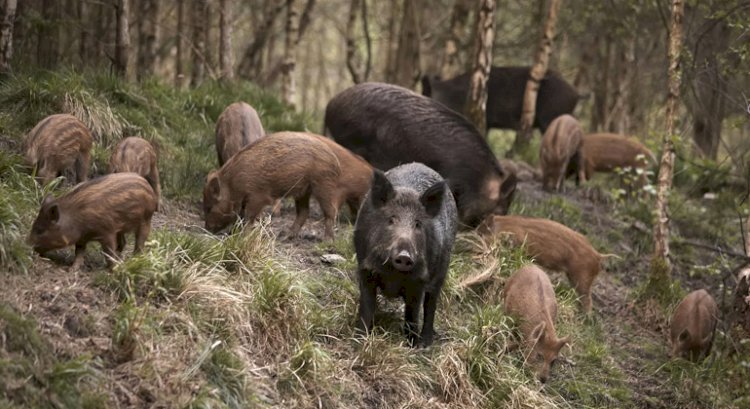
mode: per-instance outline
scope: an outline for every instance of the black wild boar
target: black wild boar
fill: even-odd
[[[58,114],[48,116],[39,122],[27,135],[25,139],[25,155],[27,163],[36,168],[37,176],[44,185],[56,177],[61,176],[66,169],[74,168],[76,184],[86,180],[90,159],[90,153],[93,142],[92,134],[86,126],[73,115],[65,114]]]
[[[265,136],[265,131],[258,115],[254,108],[243,102],[236,102],[231,104],[225,109],[217,120],[215,132],[216,142],[215,142],[218,155],[219,165],[222,166],[232,156],[238,152],[244,147]]]
[[[512,66],[492,66],[488,83],[488,96],[486,110],[488,128],[518,129],[522,111],[524,93],[529,75],[530,67]],[[562,78],[559,73],[549,70],[540,84],[533,126],[545,132],[549,124],[557,117],[564,114],[572,114],[580,97],[575,89]],[[444,81],[422,77],[422,84],[423,94],[432,98],[444,104],[457,112],[463,113],[470,82],[471,73],[466,73]]]
[[[135,252],[140,252],[150,232],[152,215],[156,209],[155,195],[151,187],[143,177],[134,173],[117,173],[108,175],[79,184],[71,191],[55,199],[48,195],[44,200],[38,215],[32,226],[29,241],[35,251],[40,254],[75,244],[75,260],[70,270],[77,270],[82,263],[86,245],[90,241],[98,241],[106,255],[116,259],[125,246],[125,234],[133,232],[135,236]]]
[[[115,148],[110,158],[109,167],[109,173],[116,173],[131,172],[139,174],[146,179],[156,195],[157,205],[157,212],[160,195],[160,185],[156,151],[150,143],[144,139],[137,137],[129,137],[122,140]]]
[[[719,309],[713,297],[706,290],[702,289],[691,292],[683,299],[674,311],[670,324],[670,332],[672,344],[672,356],[686,358],[694,361],[704,358],[710,353],[719,314]]]
[[[296,236],[309,215],[309,202],[311,197],[317,199],[325,218],[325,234],[327,239],[333,239],[335,222],[338,210],[346,200],[347,189],[343,186],[345,182],[339,159],[330,147],[319,136],[297,132],[279,132],[268,136],[244,148],[230,159],[217,171],[209,173],[204,190],[204,210],[206,229],[213,232],[218,232],[232,223],[241,215],[246,222],[253,222],[264,207],[273,204],[276,199],[288,196],[295,199],[297,216],[290,230],[290,236]]]
[[[579,178],[584,177],[582,168],[583,158],[580,151],[583,134],[580,124],[577,119],[570,115],[566,114],[553,120],[549,127],[543,136],[540,151],[540,162],[543,174],[542,179],[543,189],[558,191],[562,188],[570,162],[575,161],[579,168]]]
[[[360,296],[358,326],[360,330],[369,331],[373,328],[376,306],[376,294],[379,288],[387,298],[401,297],[405,303],[405,332],[411,345],[429,346],[432,342],[434,334],[433,326],[436,307],[447,272],[457,227],[457,210],[451,193],[444,180],[438,173],[422,164],[412,163],[393,168],[385,174],[375,169],[370,191],[364,200],[355,225],[354,242],[357,256]],[[420,306],[424,311],[423,323],[421,334],[417,334]]]
[[[376,83],[365,83],[356,85],[340,93],[327,104],[325,116],[325,127],[332,137],[339,143],[365,159],[378,169],[386,170],[405,163],[420,162],[433,169],[445,178],[455,198],[461,222],[475,228],[489,213],[505,214],[511,202],[516,182],[515,176],[503,170],[484,139],[472,124],[461,115],[430,99],[398,86]]]

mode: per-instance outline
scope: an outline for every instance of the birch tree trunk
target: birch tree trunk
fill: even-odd
[[[360,8],[360,0],[351,0],[345,34],[346,40],[346,64],[354,83],[357,84],[362,82],[362,75],[360,72],[356,62],[355,63],[356,46],[354,34],[355,30],[357,14]]]
[[[651,269],[650,284],[658,285],[667,281],[671,275],[672,267],[669,257],[669,228],[668,199],[672,183],[675,153],[674,141],[675,137],[675,121],[677,106],[679,101],[680,79],[679,63],[682,44],[682,26],[684,14],[684,0],[672,0],[671,21],[668,54],[669,67],[668,72],[668,90],[666,112],[666,128],[662,148],[662,155],[659,169],[656,205],[656,215],[654,223],[654,251]]]
[[[177,25],[176,46],[175,69],[175,77],[174,79],[176,87],[180,88],[184,87],[185,83],[184,63],[185,43],[185,0],[178,0],[177,9]]]
[[[518,130],[512,151],[517,153],[522,147],[527,145],[532,136],[536,105],[536,101],[540,84],[546,73],[550,54],[552,50],[552,44],[555,34],[555,27],[561,0],[550,0],[549,11],[546,19],[543,33],[535,59],[535,61],[530,71],[524,94],[522,113]]]
[[[294,69],[296,60],[295,56],[298,31],[298,17],[295,8],[295,0],[286,0],[286,8],[287,16],[285,28],[284,62],[282,68],[281,88],[282,100],[294,108],[295,87],[294,74]]]
[[[129,19],[129,0],[117,0],[116,13],[116,29],[115,52],[115,58],[114,62],[115,70],[119,75],[127,80],[130,80],[130,66],[129,62],[130,50]]]
[[[461,60],[460,50],[463,49],[463,45],[466,35],[466,27],[471,5],[470,0],[456,0],[452,9],[450,25],[444,48],[443,57],[440,70],[440,75],[442,79],[450,79],[460,74],[461,70],[464,65]]]
[[[495,0],[479,0],[479,6],[477,12],[475,42],[474,64],[465,111],[469,119],[474,123],[481,134],[486,137],[487,126],[486,115],[487,89],[492,62],[492,51],[494,42],[495,22]]]
[[[219,53],[221,78],[224,80],[231,81],[234,77],[232,46],[232,2],[229,0],[220,0],[219,8],[220,16],[220,46]]]
[[[10,63],[13,53],[13,30],[17,1],[15,0],[5,0],[2,16],[2,21],[0,21],[0,74],[7,74],[11,71]]]

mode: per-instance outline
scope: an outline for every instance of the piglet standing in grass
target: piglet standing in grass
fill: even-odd
[[[45,197],[38,215],[32,226],[29,241],[38,254],[75,245],[75,260],[70,270],[77,270],[81,266],[87,242],[98,240],[110,263],[112,259],[118,258],[126,243],[125,234],[135,233],[135,253],[141,251],[150,232],[152,216],[158,204],[152,188],[144,178],[134,173],[114,173],[77,185],[74,189],[58,198]]]
[[[378,288],[388,298],[402,297],[405,304],[405,333],[412,346],[430,346],[434,336],[434,317],[441,289],[447,273],[457,226],[457,209],[451,192],[443,178],[435,171],[420,163],[410,163],[393,168],[386,173],[374,169],[371,188],[360,209],[354,231],[354,243],[357,256],[360,294],[358,329],[371,332],[376,308],[376,295]],[[424,311],[422,330],[418,334],[418,320],[421,307]]]
[[[26,136],[24,143],[26,160],[29,165],[35,167],[37,177],[42,184],[47,184],[53,179],[61,175],[67,170],[72,169],[75,174],[75,182],[79,183],[87,180],[93,138],[89,129],[79,120],[75,116],[67,114],[55,114],[42,119]]]
[[[130,136],[124,139],[115,147],[110,158],[109,167],[109,173],[116,173],[131,172],[136,173],[144,177],[152,188],[156,196],[158,211],[158,204],[161,194],[156,152],[151,143],[144,139]]]
[[[706,357],[710,353],[718,318],[719,310],[713,297],[704,288],[692,292],[683,299],[674,311],[670,324],[670,331],[673,357],[681,357],[695,361]]]

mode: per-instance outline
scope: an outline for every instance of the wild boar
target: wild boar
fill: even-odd
[[[518,129],[521,116],[525,89],[529,76],[530,66],[492,66],[487,88],[488,96],[486,108],[487,124],[488,128]],[[580,98],[576,90],[556,72],[549,69],[540,84],[537,100],[533,127],[540,129],[543,134],[551,122],[557,117],[564,114],[572,114]],[[456,111],[463,113],[472,73],[466,73],[444,81],[422,77],[422,91],[424,95],[430,97]]]
[[[437,171],[447,182],[456,201],[461,222],[475,228],[489,213],[505,214],[511,202],[516,182],[515,177],[502,169],[486,142],[473,125],[461,115],[430,99],[398,86],[378,83],[366,83],[353,86],[334,97],[327,105],[325,116],[325,129],[339,143],[365,159],[375,167],[384,171],[404,163],[419,162]]]
[[[507,235],[514,244],[518,246],[525,245],[528,253],[536,263],[549,270],[565,272],[569,280],[581,298],[580,302],[584,311],[589,313],[592,307],[591,294],[591,287],[600,270],[601,259],[610,255],[601,254],[595,250],[584,236],[559,223],[550,220],[518,216],[494,216],[484,221],[479,229],[480,233],[487,235]]]
[[[343,186],[342,177],[343,173],[339,159],[330,147],[318,136],[295,132],[280,132],[268,136],[244,148],[230,159],[217,171],[209,173],[204,190],[204,210],[206,229],[213,232],[218,232],[235,221],[239,215],[246,221],[253,222],[265,206],[273,204],[276,199],[288,196],[295,198],[297,216],[290,230],[290,237],[297,236],[309,213],[309,203],[311,196],[317,200],[325,217],[325,237],[333,240],[335,222],[343,197],[342,192],[348,190]]]
[[[557,360],[559,352],[563,346],[569,342],[569,337],[557,338],[554,322],[557,314],[557,305],[554,290],[550,281],[545,272],[535,265],[531,264],[523,267],[514,272],[505,285],[504,294],[505,298],[504,305],[505,312],[516,319],[527,347],[527,362],[534,366],[537,377],[543,384],[547,381],[551,368]]]
[[[706,290],[702,289],[691,292],[682,300],[673,313],[670,325],[670,331],[673,357],[682,357],[694,361],[704,358],[709,354],[712,346],[714,334],[718,319],[719,311],[714,299]]]
[[[131,172],[139,174],[146,179],[156,195],[157,209],[161,194],[156,152],[150,142],[138,137],[127,137],[120,142],[115,148],[110,158],[109,167],[109,173],[114,173]]]
[[[258,115],[254,108],[244,102],[236,102],[231,104],[222,112],[217,121],[215,131],[217,155],[218,153],[219,166],[223,166],[230,158],[244,147],[265,136],[265,131]]]
[[[347,203],[353,217],[356,218],[362,200],[369,190],[373,172],[372,166],[363,158],[340,145],[331,139],[320,135],[310,134],[324,142],[338,158],[340,166],[342,170],[341,178],[339,182],[339,191],[335,193],[337,197],[336,203],[342,204]]]
[[[542,179],[543,189],[559,191],[562,187],[570,161],[574,161],[579,164],[578,168],[582,170],[582,157],[579,152],[583,135],[581,127],[577,119],[570,115],[564,114],[553,120],[543,136],[540,151],[540,161],[543,175]]]
[[[583,177],[586,181],[591,178],[594,172],[611,172],[616,168],[646,169],[650,163],[656,163],[653,153],[637,140],[616,134],[605,133],[583,135],[580,151],[583,165],[583,173],[581,173],[577,163],[572,162],[568,174],[575,174],[579,180]],[[640,184],[645,185],[647,181],[646,175],[642,173],[639,179]]]
[[[79,120],[75,116],[67,114],[58,114],[48,116],[39,122],[26,136],[24,144],[25,148],[25,157],[28,164],[36,169],[37,178],[44,184],[61,175],[64,171],[72,168],[75,174],[76,184],[85,181],[87,177],[93,140],[90,130]]]
[[[371,188],[364,200],[355,225],[354,243],[357,256],[360,297],[357,327],[363,331],[370,331],[374,324],[374,314],[377,307],[376,296],[378,288],[387,298],[401,297],[405,304],[405,321],[404,330],[411,346],[430,346],[434,336],[434,318],[437,304],[448,269],[451,252],[457,228],[457,211],[452,195],[443,178],[435,171],[422,164],[411,163],[395,167],[386,173],[374,170]],[[425,311],[421,333],[417,333],[420,307]]]
[[[111,259],[118,258],[125,245],[125,234],[135,233],[135,253],[141,251],[151,229],[151,219],[157,204],[153,190],[144,178],[134,173],[117,173],[96,178],[78,185],[72,190],[56,199],[49,195],[44,200],[38,215],[32,226],[29,241],[35,251],[41,254],[75,244],[75,259],[70,270],[77,270],[82,264],[86,245],[90,241],[98,241],[106,255]]]

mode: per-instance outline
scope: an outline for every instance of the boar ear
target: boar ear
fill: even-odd
[[[48,212],[49,217],[51,222],[56,223],[59,221],[60,215],[59,206],[56,204],[54,204],[49,207]]]
[[[207,183],[208,191],[212,197],[217,197],[220,192],[220,184],[218,178],[217,171],[211,171],[207,178]]]
[[[534,343],[538,343],[544,335],[546,328],[546,324],[543,320],[535,327],[531,333],[531,339]]]
[[[377,208],[382,206],[395,196],[395,191],[392,185],[383,172],[377,169],[373,169],[373,176],[371,188],[371,200],[373,205]]]
[[[515,194],[517,183],[517,178],[514,172],[509,172],[507,176],[503,181],[500,187],[500,197],[498,201],[498,205],[495,212],[497,214],[503,215],[507,214]]]
[[[689,339],[690,335],[689,331],[686,329],[685,329],[679,334],[678,339],[681,342],[685,342]]]
[[[427,213],[430,217],[435,217],[439,213],[443,203],[446,185],[445,181],[439,181],[431,186],[421,195],[420,200]]]

